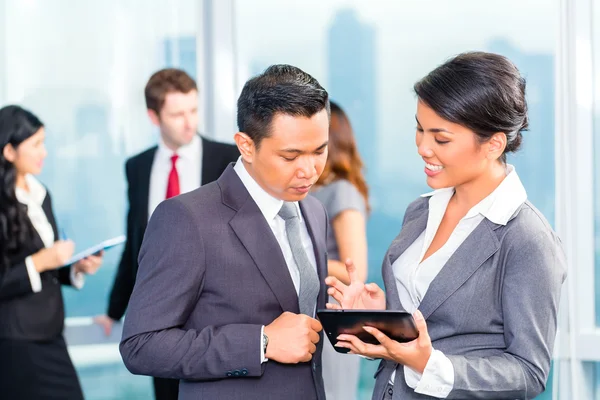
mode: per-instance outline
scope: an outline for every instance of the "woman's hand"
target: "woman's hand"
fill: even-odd
[[[356,269],[351,259],[347,259],[345,263],[350,281],[348,286],[335,277],[330,276],[325,279],[325,283],[329,286],[328,293],[331,296],[340,304],[338,305],[329,303],[326,305],[328,309],[356,309],[383,310],[386,308],[385,299],[385,294],[381,288],[374,283],[365,284],[357,275]]]
[[[363,342],[354,335],[347,335],[343,334],[338,336],[338,342],[335,346],[350,349],[350,354],[357,354],[372,358],[381,358],[393,361],[406,366],[422,374],[425,368],[433,350],[426,323],[421,312],[417,310],[413,315],[419,334],[419,338],[407,343],[400,343],[391,339],[383,333],[377,329],[372,327],[364,327],[365,330],[372,335],[379,341],[379,345],[368,344]]]
[[[32,260],[36,270],[40,273],[49,270],[53,270],[65,265],[65,263],[72,257],[74,250],[74,243],[69,240],[60,240],[55,242],[53,246],[49,248],[45,248],[32,255]]]
[[[96,273],[98,269],[101,265],[103,260],[103,250],[95,255],[89,256],[79,261],[72,266],[75,268],[75,272],[79,272],[84,273],[88,275],[92,275]]]

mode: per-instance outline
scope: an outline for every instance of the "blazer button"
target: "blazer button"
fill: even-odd
[[[243,376],[249,375],[248,374],[248,370],[244,368],[244,369],[241,370],[242,377]]]
[[[228,377],[232,377],[233,375],[231,371],[227,371],[226,376]]]
[[[241,373],[240,372],[239,370],[235,370],[234,372],[233,370],[233,376],[235,377],[239,377]]]

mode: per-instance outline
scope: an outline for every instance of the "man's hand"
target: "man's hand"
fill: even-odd
[[[270,324],[264,327],[264,331],[269,339],[265,357],[281,363],[289,364],[293,364],[310,361],[316,349],[316,345],[320,339],[318,332],[322,331],[322,326],[320,322],[303,314],[296,314],[288,312],[284,312]]]
[[[114,320],[106,315],[99,315],[95,317],[94,316],[93,322],[102,327],[104,332],[106,336],[110,336],[113,326],[115,322]]]

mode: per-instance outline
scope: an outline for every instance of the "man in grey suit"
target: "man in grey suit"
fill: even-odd
[[[325,399],[320,361],[322,328],[314,317],[316,309],[325,307],[326,295],[324,280],[327,273],[326,237],[327,233],[326,213],[322,205],[307,194],[320,175],[326,162],[329,121],[329,102],[327,93],[314,78],[297,68],[285,65],[275,65],[246,83],[238,101],[238,131],[234,138],[242,155],[237,163],[230,165],[217,181],[161,203],[150,220],[140,252],[138,273],[124,326],[120,350],[126,366],[134,374],[180,379],[179,399]]]

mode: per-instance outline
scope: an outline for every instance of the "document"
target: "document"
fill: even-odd
[[[70,265],[91,255],[93,255],[103,250],[105,251],[111,248],[121,244],[126,241],[126,235],[122,235],[104,241],[98,244],[88,248],[74,255],[65,265]]]

